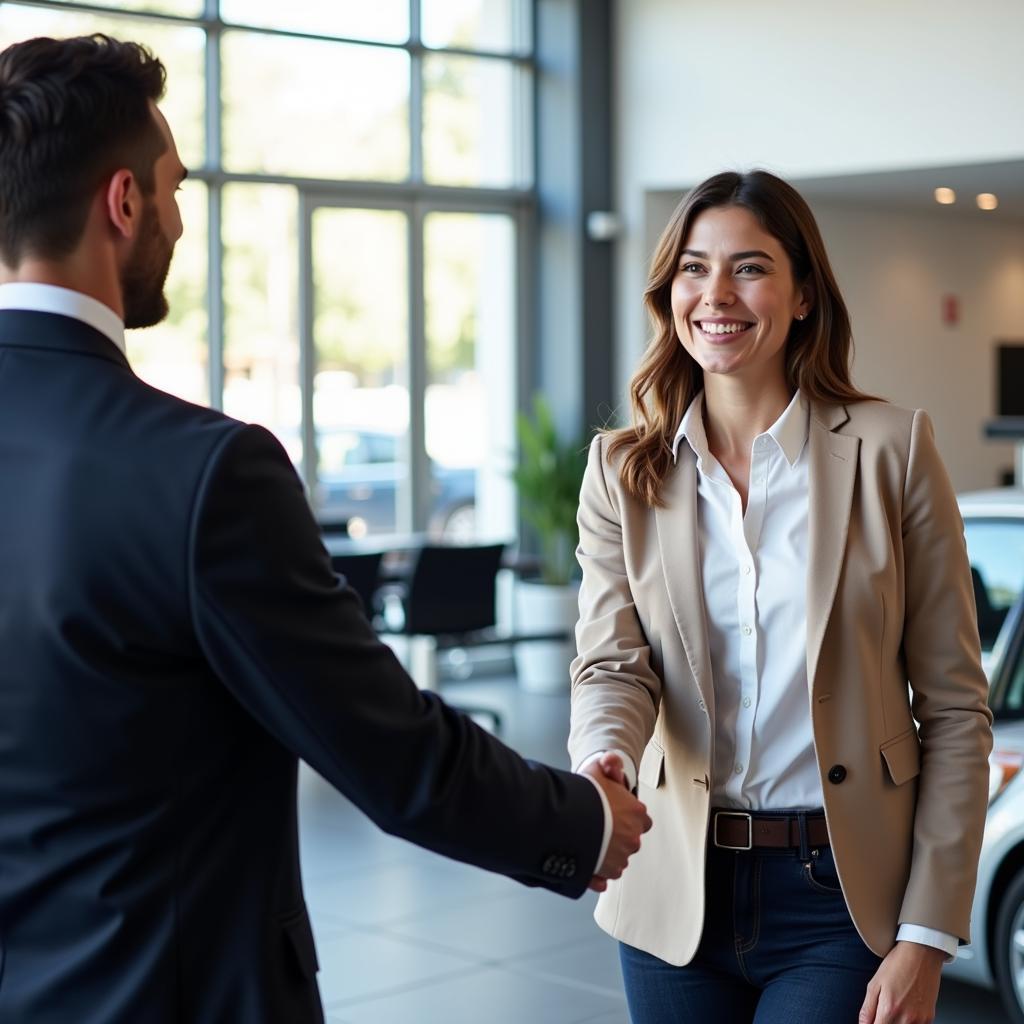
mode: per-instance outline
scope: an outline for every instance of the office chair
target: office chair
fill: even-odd
[[[413,658],[413,675],[424,689],[436,689],[436,655],[438,651],[502,641],[494,632],[496,621],[495,595],[497,574],[501,566],[505,545],[446,545],[426,544],[413,552],[405,580],[386,585],[377,592],[377,607],[379,611],[389,599],[401,604],[401,623],[388,623],[386,615],[380,625],[380,632],[404,635],[414,640],[428,641]],[[494,722],[494,731],[500,730],[501,716],[492,707],[459,707],[469,715],[481,715]]]
[[[343,576],[348,584],[361,598],[366,616],[372,619],[374,607],[374,595],[380,584],[380,569],[383,553],[377,552],[335,554],[331,555],[331,565],[335,572]]]

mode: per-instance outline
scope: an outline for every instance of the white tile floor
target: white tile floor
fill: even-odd
[[[328,1024],[628,1024],[615,944],[592,922],[593,897],[573,902],[442,858],[384,834],[317,776],[304,769],[300,777],[300,812],[303,870],[321,967],[319,978]],[[567,698],[526,695],[507,679],[444,685],[452,702],[491,704],[505,714],[502,738],[525,755],[564,766],[568,710]],[[999,1024],[1007,1019],[993,994],[946,982],[936,1024]]]

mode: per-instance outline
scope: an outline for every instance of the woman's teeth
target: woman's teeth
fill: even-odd
[[[732,334],[746,329],[750,325],[746,323],[713,323],[699,322],[700,329],[708,334]]]

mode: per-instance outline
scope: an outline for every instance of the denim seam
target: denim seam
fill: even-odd
[[[761,858],[757,857],[754,861],[752,879],[752,898],[751,903],[753,916],[750,941],[744,944],[738,936],[735,941],[735,951],[740,972],[748,983],[754,984],[748,972],[744,957],[748,953],[752,952],[758,943],[760,930],[761,902],[760,884],[762,864]]]

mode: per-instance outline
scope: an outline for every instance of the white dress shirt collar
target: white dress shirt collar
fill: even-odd
[[[126,354],[125,331],[124,323],[111,308],[88,295],[62,287],[34,282],[12,282],[0,285],[0,309],[33,311],[63,315],[85,323],[101,333],[116,345],[121,352]]]
[[[784,454],[791,467],[795,465],[807,441],[809,433],[809,407],[798,389],[787,407],[778,419],[762,436],[770,437]],[[696,455],[699,468],[703,469],[710,454],[703,418],[704,394],[702,389],[689,405],[676,432],[672,445],[673,459],[677,459],[680,442],[685,438]]]

